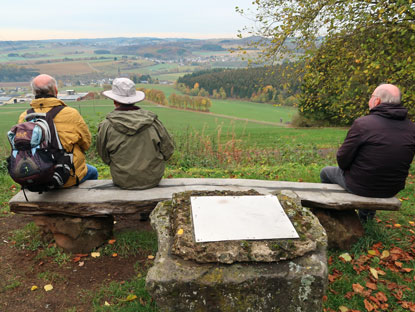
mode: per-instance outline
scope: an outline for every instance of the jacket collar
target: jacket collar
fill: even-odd
[[[62,106],[67,106],[64,102],[56,98],[41,98],[37,99],[34,99],[30,104],[32,108],[42,108],[58,106],[64,105]]]
[[[385,118],[398,120],[402,120],[406,119],[408,111],[405,107],[400,104],[387,104],[383,103],[376,106],[370,110],[370,114],[373,115],[377,115]]]

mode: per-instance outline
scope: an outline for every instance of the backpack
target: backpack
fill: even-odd
[[[8,166],[8,171],[13,180],[21,185],[23,190],[26,188],[30,191],[40,193],[61,187],[66,183],[70,176],[75,176],[75,168],[73,162],[73,151],[69,153],[62,147],[53,119],[65,106],[56,106],[46,113],[36,113],[33,108],[28,110],[25,118],[25,122],[13,126],[8,133],[8,138],[11,145],[11,155],[7,158]],[[77,177],[77,185],[80,184]]]

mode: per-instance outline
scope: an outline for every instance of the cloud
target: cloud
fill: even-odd
[[[125,0],[117,3],[112,0],[73,0],[69,2],[45,0],[32,1],[26,0],[8,1],[2,5],[2,12],[6,12],[0,20],[0,40],[40,39],[51,38],[78,38],[110,36],[129,36],[135,34],[142,34],[163,33],[168,35],[181,34],[185,37],[191,37],[211,35],[215,37],[235,36],[238,29],[242,29],[249,21],[235,12],[235,6],[246,7],[251,6],[251,0],[212,0],[206,2],[183,0],[159,0],[149,1]]]

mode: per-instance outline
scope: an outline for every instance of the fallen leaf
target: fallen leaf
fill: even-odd
[[[139,301],[142,306],[146,306],[146,303],[140,296]]]
[[[366,285],[366,287],[370,289],[375,290],[377,289],[377,285],[375,283],[367,282]]]
[[[402,262],[396,261],[394,262],[395,266],[397,266],[398,268],[402,268],[403,264]]]
[[[383,292],[379,292],[375,294],[376,299],[377,299],[381,302],[387,302],[388,300],[388,299],[384,293]]]
[[[377,254],[375,250],[368,250],[368,254],[370,255],[374,255],[375,256]]]
[[[409,221],[409,223],[411,226],[415,226],[415,222],[413,221]]]
[[[374,310],[374,306],[366,299],[364,299],[364,303],[366,310],[370,312]]]
[[[34,291],[38,289],[39,288],[35,285],[31,287],[31,291]]]
[[[370,272],[375,279],[378,279],[378,272],[377,270],[373,268],[369,268]]]
[[[347,253],[344,253],[340,255],[339,258],[344,260],[346,262],[350,262],[352,260],[351,256]]]
[[[354,291],[355,292],[359,294],[362,294],[364,290],[364,287],[362,286],[358,283],[354,284],[353,283],[352,287]]]
[[[401,224],[394,224],[395,229],[396,228],[400,228],[401,226]]]
[[[153,260],[155,257],[153,255],[149,255],[148,258],[149,260]]]
[[[44,290],[47,291],[47,292],[52,290],[53,288],[54,287],[50,284],[48,284],[44,286]]]
[[[340,306],[339,308],[340,312],[345,312],[349,311],[349,308],[348,308],[344,306]]]
[[[411,272],[413,269],[411,268],[402,268],[402,272],[403,271],[407,273]]]
[[[112,239],[108,241],[108,245],[109,244],[113,245],[116,241],[115,239]]]
[[[384,250],[381,255],[381,259],[384,259],[390,256],[390,254],[388,250]]]
[[[382,271],[384,270],[378,269],[376,270],[378,274],[383,276],[386,275],[386,272]]]
[[[106,300],[104,304],[106,306],[110,306],[110,302],[109,304]]]
[[[76,257],[82,257],[80,258],[84,257],[88,257],[90,255],[88,254],[75,254]]]
[[[84,266],[85,262],[84,261],[80,261],[82,262],[79,262],[79,266],[81,267]]]
[[[74,262],[75,262],[75,263],[80,261],[81,259],[81,257],[75,257],[71,260]]]
[[[113,253],[112,256],[113,257],[117,257],[119,255],[117,253]]]
[[[100,253],[98,252],[92,252],[91,255],[91,257],[95,258],[100,257]]]
[[[126,302],[135,300],[136,298],[137,300],[137,296],[133,294],[131,294],[126,297],[128,298],[122,299],[118,299],[121,301],[126,301]]]

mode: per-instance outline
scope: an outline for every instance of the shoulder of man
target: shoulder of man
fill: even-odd
[[[62,120],[62,119],[66,122],[72,123],[77,123],[81,122],[84,123],[84,120],[80,113],[74,108],[67,106],[65,106],[58,114],[56,117]]]

